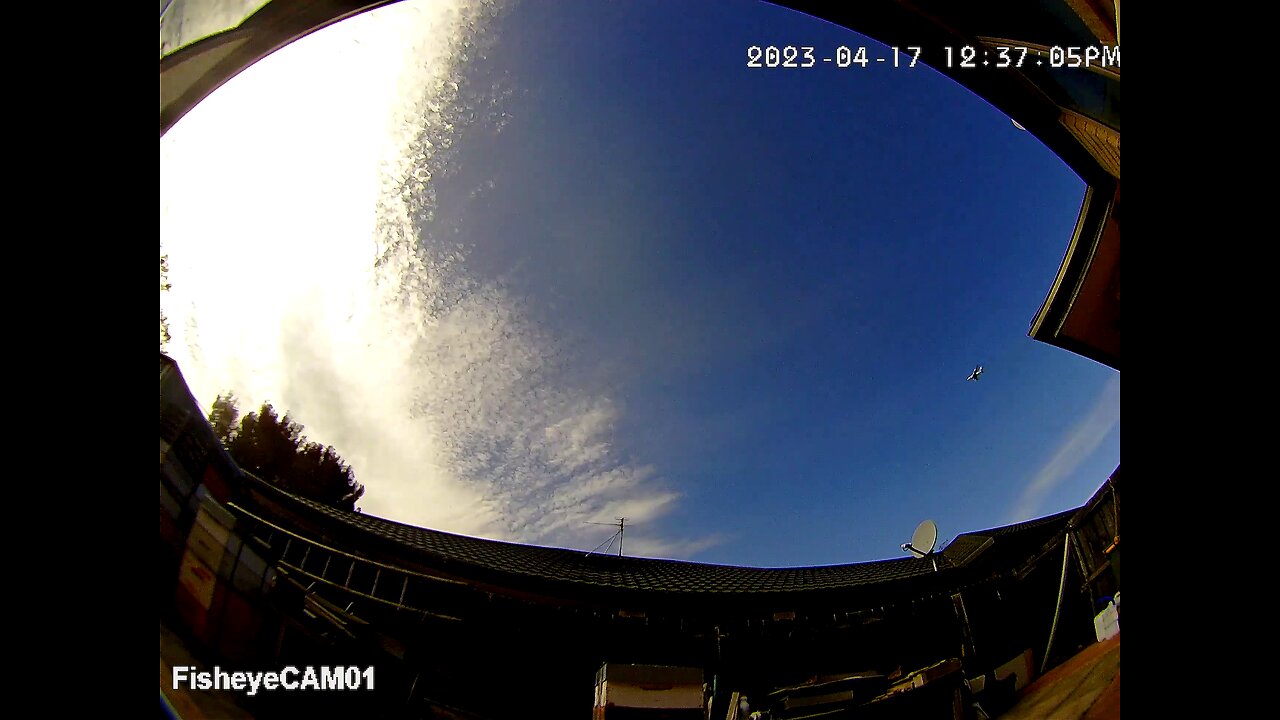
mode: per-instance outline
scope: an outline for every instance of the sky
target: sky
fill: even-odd
[[[918,522],[933,518],[942,544],[957,535],[1050,514],[1083,504],[1119,464],[1119,372],[1029,338],[1027,332],[1057,273],[1083,198],[1084,183],[1041,143],[997,110],[928,66],[749,68],[749,46],[805,45],[828,57],[841,45],[888,57],[884,45],[827,22],[762,2],[410,0],[359,16],[302,39],[242,73],[190,112],[160,142],[160,234],[172,288],[159,298],[171,326],[170,352],[206,411],[220,392],[235,391],[246,411],[267,400],[305,426],[308,438],[336,447],[367,489],[360,511],[401,522],[487,538],[590,550],[609,539],[608,522],[627,517],[626,554],[767,567],[834,564],[900,557]],[[978,382],[964,380],[978,363],[987,369]]]

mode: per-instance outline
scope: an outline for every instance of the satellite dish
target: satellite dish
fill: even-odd
[[[924,555],[928,555],[933,551],[936,544],[937,536],[937,528],[936,523],[932,520],[924,520],[917,527],[913,534],[911,543],[912,547],[915,551]]]
[[[907,551],[920,558],[928,557],[931,561],[935,572],[938,571],[937,556],[933,554],[937,538],[937,527],[935,522],[931,520],[925,520],[918,525],[912,537],[912,541],[901,546],[903,551]]]

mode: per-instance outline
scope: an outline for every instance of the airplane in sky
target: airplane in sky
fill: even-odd
[[[978,380],[984,371],[984,368],[980,365],[978,365],[967,378],[967,381],[974,381]]]

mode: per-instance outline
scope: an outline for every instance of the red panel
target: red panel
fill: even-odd
[[[210,461],[205,470],[203,480],[206,488],[212,497],[221,503],[227,503],[231,498],[231,490],[230,485],[220,471],[216,469],[216,463]]]
[[[225,607],[222,614],[218,633],[219,651],[228,660],[248,660],[256,654],[256,646],[263,623],[262,614],[255,605],[236,592],[230,591],[225,594]]]
[[[175,597],[175,606],[179,616],[186,627],[198,638],[204,641],[207,637],[207,611],[196,597],[180,584],[176,586]]]

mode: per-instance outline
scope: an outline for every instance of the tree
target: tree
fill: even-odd
[[[171,340],[168,321],[162,307],[160,313],[160,350],[163,351],[165,347]],[[168,268],[167,255],[160,255],[160,291],[165,292],[171,290],[171,285],[167,280]]]
[[[209,416],[209,422],[213,427],[216,435],[225,445],[229,446],[236,431],[239,418],[238,401],[233,393],[228,393],[226,396],[219,394],[215,400]]]
[[[240,417],[235,394],[218,395],[209,416],[209,421],[235,461],[245,470],[290,492],[340,509],[353,510],[356,501],[364,495],[364,487],[356,481],[352,468],[346,464],[334,448],[307,440],[303,432],[304,428],[287,414],[281,418],[270,403],[264,401],[259,410]]]

